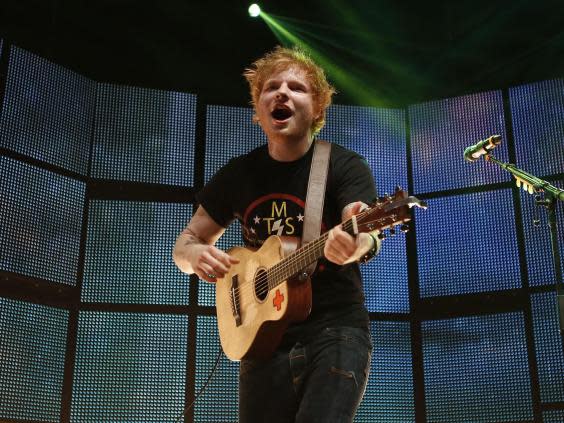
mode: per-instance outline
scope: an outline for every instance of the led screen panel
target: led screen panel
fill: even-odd
[[[538,370],[541,399],[542,402],[564,402],[564,350],[559,330],[556,293],[554,291],[545,293],[533,294],[531,297],[531,304],[536,355]]]
[[[231,362],[222,354],[219,365],[206,389],[199,398],[194,407],[194,422],[238,422],[238,382],[239,366],[238,362]],[[212,316],[199,316],[197,320],[196,363],[196,371],[195,392],[198,394],[212,373],[218,354],[222,352],[220,344],[216,318]]]
[[[408,108],[410,127],[414,185],[415,193],[426,193],[481,185],[509,180],[508,174],[496,166],[481,159],[474,163],[466,162],[463,157],[464,149],[492,135],[501,135],[503,142],[495,151],[495,156],[504,161],[508,161],[508,155],[502,95],[501,91],[492,91],[414,105]]]
[[[564,173],[564,79],[557,79],[524,85],[512,88],[509,91],[514,139],[516,148],[517,165],[524,170],[537,176]]]
[[[84,175],[87,173],[91,139],[91,132],[95,103],[95,85],[93,81],[17,47],[12,46],[10,50],[10,59],[2,112],[0,118],[0,146],[22,154]]]
[[[543,423],[561,423],[564,419],[564,410],[553,410],[551,411],[547,411],[543,412]]]
[[[365,305],[370,312],[408,313],[410,309],[406,251],[406,237],[400,233],[393,237],[389,237],[382,242],[380,253],[368,263],[360,265],[363,280],[363,284],[365,296]]]
[[[71,411],[71,422],[173,422],[185,407],[185,394],[188,320],[187,316],[177,315],[81,311],[79,317]]]
[[[554,284],[556,280],[551,243],[551,233],[548,224],[549,217],[546,208],[535,205],[535,196],[529,194],[521,190],[520,198],[526,254],[528,278],[530,286],[550,285]],[[558,205],[556,209],[556,215],[558,231],[558,243],[562,269],[564,269],[564,214],[562,206]],[[564,181],[556,181],[551,184],[560,188],[564,188]],[[535,224],[535,220],[538,220],[538,224]]]
[[[372,353],[371,368],[368,383],[363,400],[357,412],[354,422],[380,422],[384,423],[393,422],[415,422],[414,392],[411,347],[410,322],[371,321],[371,332],[374,349]]]
[[[333,142],[358,153],[366,159],[372,171],[380,195],[393,192],[397,185],[407,189],[407,167],[405,111],[397,109],[389,109],[332,105],[327,112],[326,125],[319,134],[319,138]],[[405,237],[401,236],[384,242],[380,255],[375,259],[361,267],[363,277],[367,309],[374,312],[409,312],[409,303],[405,243]]]
[[[208,182],[215,173],[232,158],[246,153],[266,143],[266,137],[262,131],[258,124],[253,123],[253,108],[248,108],[219,106],[207,105],[206,128],[205,178],[205,182]]]
[[[397,185],[407,189],[407,165],[406,142],[405,111],[398,109],[390,109],[334,105],[327,110],[326,125],[319,134],[318,138],[333,142],[358,153],[366,159],[373,173],[379,193],[392,192]]]
[[[172,259],[172,252],[175,240],[191,217],[192,204],[133,202],[92,200],[89,205],[88,228],[82,300],[92,302],[166,304],[188,304],[189,278],[178,270]]]
[[[196,96],[191,94],[98,83],[92,166],[92,176],[97,178],[186,186],[192,186],[194,182],[194,162],[196,115]]]
[[[4,157],[0,157],[0,243],[0,269],[70,285],[76,285],[85,192],[85,183]]]
[[[423,357],[427,421],[440,423],[465,422],[482,423],[532,420],[532,402],[523,313],[508,313],[495,315],[475,316],[443,320],[426,321],[422,323]]]
[[[520,287],[521,283],[512,197],[511,191],[507,189],[479,193],[431,199],[427,210],[416,210],[417,252],[421,297],[428,297],[492,291]]]
[[[0,419],[14,419],[53,422],[60,422],[61,400],[65,363],[68,311],[51,307],[7,299],[0,297]]]

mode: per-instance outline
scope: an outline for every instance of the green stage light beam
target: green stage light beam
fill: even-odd
[[[262,17],[279,41],[285,46],[289,47],[295,45],[303,49],[309,53],[315,61],[321,65],[326,71],[329,76],[341,90],[354,98],[362,104],[371,106],[382,107],[386,107],[388,102],[382,99],[374,87],[367,87],[367,83],[356,77],[348,70],[344,69],[330,60],[318,50],[290,31],[271,15],[262,12],[260,16]]]
[[[367,55],[366,51],[348,46],[343,43],[337,38],[329,38],[306,28],[306,26],[316,26],[309,23],[302,21],[303,28],[293,23],[291,18],[271,15],[269,16],[283,26],[289,31],[295,33],[297,38],[304,39],[308,38],[319,42],[347,52],[349,55],[353,55],[365,61],[387,69],[396,73],[414,78],[418,76],[412,74],[406,69],[390,61],[386,61],[378,56],[388,56],[388,54],[374,55]],[[367,35],[363,33],[353,33],[353,31],[348,32],[354,34],[359,38]],[[323,26],[319,25],[323,30]],[[335,28],[330,28],[334,30]]]

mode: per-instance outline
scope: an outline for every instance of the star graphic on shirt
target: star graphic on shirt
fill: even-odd
[[[250,231],[254,234],[256,233],[255,229],[251,227]]]
[[[300,213],[297,217],[299,222],[302,222],[304,218],[304,216]]]
[[[253,219],[255,224],[259,224],[260,222],[260,217],[256,216],[255,215],[254,219]]]

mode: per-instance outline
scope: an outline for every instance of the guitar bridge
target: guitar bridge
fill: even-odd
[[[240,326],[241,324],[240,306],[239,301],[239,287],[238,276],[236,273],[232,278],[230,293],[230,298],[232,313],[235,320],[236,326]]]

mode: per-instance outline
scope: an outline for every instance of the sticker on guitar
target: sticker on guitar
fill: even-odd
[[[276,307],[277,311],[279,311],[281,310],[281,306],[284,300],[284,295],[280,293],[280,290],[278,289],[277,288],[275,297],[273,299],[273,306]]]

